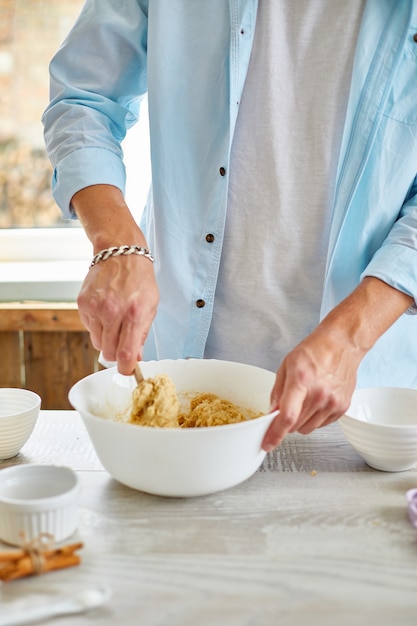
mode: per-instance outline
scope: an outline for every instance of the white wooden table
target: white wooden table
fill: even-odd
[[[417,486],[417,470],[400,473],[384,473],[368,468],[344,439],[337,423],[308,436],[290,435],[278,450],[268,456],[257,474],[240,486],[210,496],[188,499],[169,499],[136,492],[114,481],[100,465],[78,414],[74,411],[42,411],[34,432],[19,456],[0,464],[0,469],[12,464],[33,462],[63,464],[78,471],[82,490],[77,534],[71,539],[84,541],[81,566],[0,585],[0,610],[3,615],[29,604],[35,605],[54,600],[58,596],[75,593],[101,582],[112,585],[113,597],[105,607],[77,616],[52,619],[48,625],[85,626],[90,624],[136,626],[374,626],[417,626],[417,535],[407,517],[405,491]]]

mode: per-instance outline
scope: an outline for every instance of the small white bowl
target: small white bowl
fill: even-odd
[[[82,417],[98,457],[111,476],[129,487],[157,495],[177,497],[200,496],[232,487],[249,478],[260,466],[265,456],[261,446],[264,435],[277,413],[268,414],[270,393],[275,379],[274,373],[253,366],[216,360],[187,359],[141,362],[141,368],[145,378],[164,373],[171,377],[179,394],[183,392],[211,392],[240,406],[264,413],[261,417],[238,423],[219,426],[194,428],[156,428],[118,422],[112,418],[128,406],[135,383],[132,376],[132,386],[121,387],[115,367],[92,374],[74,385],[69,394],[69,401]]]
[[[77,476],[70,468],[51,465],[25,464],[10,467],[0,470],[0,540],[13,545],[21,545],[23,532],[25,540],[33,540],[42,533],[47,533],[53,536],[55,541],[59,542],[67,538],[74,533],[77,527],[78,511],[79,485]]]
[[[409,470],[417,464],[417,389],[389,387],[357,389],[353,395],[350,407],[344,416],[339,419],[339,424],[346,438],[352,446],[356,450],[369,466],[379,470],[392,472]]]
[[[0,460],[8,459],[16,455],[27,441],[31,434],[38,418],[41,404],[41,399],[39,395],[32,391],[26,389],[16,388],[0,388]]]

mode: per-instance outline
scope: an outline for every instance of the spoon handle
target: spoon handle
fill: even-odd
[[[75,596],[57,600],[51,603],[33,607],[23,608],[5,616],[3,611],[0,615],[0,626],[22,626],[27,624],[45,622],[43,621],[56,616],[75,614],[85,612],[103,605],[111,598],[112,592],[111,587],[101,584],[98,588],[88,589]]]
[[[134,376],[138,385],[145,380],[144,379],[142,372],[138,363],[135,365]]]
[[[55,616],[80,612],[82,609],[69,602],[57,602],[59,603],[43,606],[33,607],[17,611],[10,615],[6,615],[2,614],[0,617],[0,626],[21,626],[26,624],[30,624],[34,622],[39,622]]]

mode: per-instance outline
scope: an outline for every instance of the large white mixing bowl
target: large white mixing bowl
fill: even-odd
[[[112,419],[128,405],[135,382],[120,376],[115,367],[100,371],[81,380],[72,387],[69,393],[69,402],[81,415],[99,459],[107,471],[120,482],[135,489],[158,495],[180,497],[204,495],[229,488],[249,478],[260,466],[265,456],[261,446],[264,435],[277,413],[268,414],[270,394],[275,378],[273,373],[253,366],[216,360],[187,359],[141,362],[141,368],[145,378],[163,373],[169,375],[175,384],[180,398],[182,392],[211,392],[240,406],[264,413],[261,417],[239,423],[201,428],[154,428],[119,422]]]

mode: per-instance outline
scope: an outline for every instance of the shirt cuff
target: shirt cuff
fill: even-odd
[[[381,247],[376,253],[361,276],[362,279],[367,276],[373,276],[383,281],[389,285],[414,298],[414,303],[407,309],[406,314],[417,315],[417,253],[415,249],[397,244],[389,244]]]
[[[113,185],[118,188],[124,193],[126,181],[126,173],[124,165],[119,156],[108,150],[101,148],[85,148],[74,151],[61,161],[53,173],[52,190],[54,198],[61,210],[64,219],[74,219],[76,215],[71,205],[71,200],[74,194],[84,188],[92,185],[103,184]]]

